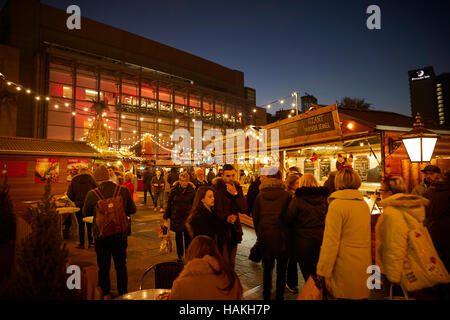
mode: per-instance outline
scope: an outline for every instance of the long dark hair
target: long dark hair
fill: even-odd
[[[193,235],[194,237],[193,231],[190,224],[193,219],[199,214],[200,210],[197,210],[204,204],[200,201],[205,198],[207,192],[210,191],[214,192],[212,188],[208,186],[200,186],[197,190],[194,199],[189,216],[188,217],[185,224],[192,239]]]
[[[219,265],[219,269],[217,270],[215,269],[209,264],[215,275],[219,275],[223,273],[227,276],[229,282],[227,286],[223,288],[218,288],[219,290],[226,291],[230,291],[234,286],[237,280],[240,288],[242,291],[242,286],[237,275],[230,265],[225,261],[223,257],[219,251],[217,246],[214,240],[208,236],[203,235],[199,235],[194,238],[190,244],[187,250],[186,258],[188,262],[193,259],[198,258],[202,258],[206,255],[209,255],[213,257],[218,261]]]

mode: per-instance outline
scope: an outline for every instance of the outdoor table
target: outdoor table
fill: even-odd
[[[77,219],[75,215],[76,212],[80,211],[80,208],[76,207],[59,207],[55,209],[59,215],[60,218],[61,234],[63,238],[63,216],[69,214],[70,216],[71,214],[70,219],[72,219],[72,224],[71,228],[74,228],[76,234],[78,234],[78,223]]]
[[[145,289],[147,290],[142,290],[128,293],[118,297],[114,299],[116,300],[161,300],[157,297],[161,294],[166,293],[170,293],[171,289]]]
[[[83,221],[87,223],[91,223],[92,225],[93,221],[93,216],[87,216],[89,217],[85,217],[84,216]]]

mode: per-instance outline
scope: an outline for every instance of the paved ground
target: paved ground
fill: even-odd
[[[152,204],[138,205],[138,209],[136,214],[132,216],[132,233],[128,240],[127,258],[128,278],[128,292],[138,291],[142,275],[147,268],[152,265],[160,262],[171,261],[176,261],[177,257],[175,249],[175,244],[174,233],[171,234],[174,250],[169,254],[160,254],[159,249],[160,239],[158,238],[157,231],[162,218],[163,213],[154,213]],[[249,252],[256,239],[254,229],[243,225],[244,233],[243,242],[239,245],[236,260],[236,271],[240,279],[244,289],[244,298],[250,300],[258,300],[262,299],[262,268],[261,263],[254,263],[248,259]],[[96,265],[96,258],[95,249],[78,249],[74,247],[78,244],[78,238],[74,237],[66,241],[70,254],[70,260],[71,264],[76,264],[82,267],[92,265]],[[113,295],[117,295],[115,270],[112,263],[111,274],[111,291]],[[154,280],[152,271],[146,276],[144,287],[149,288],[153,287]],[[296,298],[296,294],[292,294],[285,290],[285,300],[291,300]],[[303,278],[299,272],[299,288],[301,288],[304,282]],[[273,282],[273,291],[275,291],[275,280],[276,276],[274,271]]]

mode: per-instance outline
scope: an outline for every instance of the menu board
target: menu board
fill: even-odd
[[[5,161],[0,163],[1,170],[0,174],[0,178],[5,176],[10,177],[26,177],[27,175],[27,163],[25,162]]]
[[[315,166],[314,162],[309,161],[305,160],[304,165],[304,173],[310,173],[314,175],[315,173]]]
[[[35,183],[46,183],[49,179],[51,183],[55,183],[59,182],[59,158],[36,158],[35,175]]]
[[[369,161],[367,156],[358,156],[357,160],[355,160],[354,165],[354,169],[360,176],[362,181],[364,182],[368,180],[369,165]]]
[[[323,177],[327,177],[329,172],[330,172],[331,168],[329,159],[328,161],[320,161],[319,164],[320,173],[319,174],[321,180]]]
[[[335,126],[333,118],[332,112],[329,112],[299,120],[291,123],[285,124],[279,127],[279,132],[281,140],[294,137],[311,135],[324,132],[335,130]]]

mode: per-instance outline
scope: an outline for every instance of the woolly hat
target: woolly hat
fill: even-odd
[[[106,181],[110,179],[108,169],[103,165],[101,165],[95,170],[94,175],[95,180],[98,182]]]

